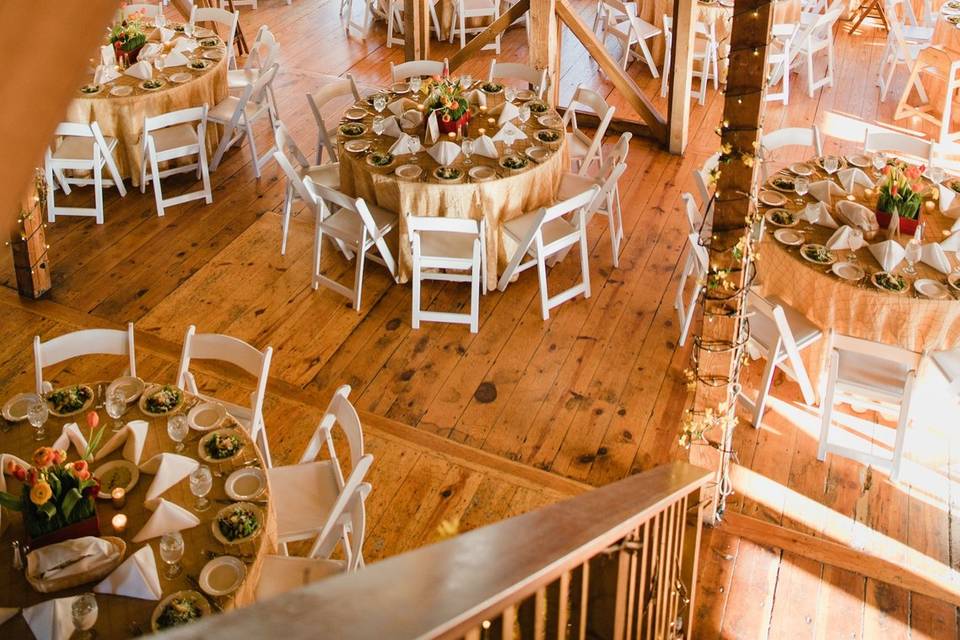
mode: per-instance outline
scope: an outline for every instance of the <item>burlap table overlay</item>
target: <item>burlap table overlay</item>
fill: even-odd
[[[468,166],[462,154],[453,165],[465,173],[464,182],[440,185],[432,172],[439,166],[424,148],[415,158],[409,155],[397,156],[390,168],[382,169],[369,166],[364,153],[349,153],[343,146],[349,138],[340,137],[339,146],[341,190],[345,192],[400,214],[398,241],[398,274],[400,282],[407,282],[412,266],[411,246],[407,238],[406,214],[482,219],[486,221],[486,249],[488,269],[487,289],[496,288],[498,268],[505,266],[515,248],[512,242],[502,237],[500,230],[501,223],[553,202],[562,175],[568,166],[565,142],[540,164],[530,161],[526,169],[511,175],[499,166],[497,160],[473,155]],[[369,140],[372,151],[387,151],[397,139],[389,136],[375,136],[372,131],[372,112],[361,121],[368,129],[359,139]],[[498,172],[499,177],[483,182],[471,182],[465,172],[477,165],[489,166]],[[528,146],[534,145],[533,132],[541,128],[532,115],[523,129],[528,139],[513,143],[513,149],[521,154]],[[401,164],[416,164],[423,169],[420,179],[416,181],[400,179],[392,171]],[[469,128],[469,136],[476,137],[482,127],[491,138],[498,129],[483,117],[474,117]],[[496,142],[497,151],[503,153],[503,143]],[[422,127],[418,133],[422,138]]]
[[[805,315],[826,333],[831,329],[839,333],[903,347],[918,352],[927,349],[949,349],[960,345],[960,300],[931,300],[919,297],[913,290],[900,294],[878,290],[869,281],[870,274],[883,269],[865,246],[856,252],[858,262],[867,274],[859,284],[844,280],[829,272],[827,268],[802,259],[798,247],[788,247],[774,239],[773,234],[778,227],[766,223],[757,263],[761,293],[766,296],[776,296]],[[822,340],[800,352],[816,389],[828,362],[826,341]],[[924,242],[940,242],[954,220],[924,207],[921,220],[926,224]],[[835,230],[801,221],[795,228],[805,233],[805,242],[824,244]],[[926,264],[918,263],[916,278],[930,278],[945,283],[945,276]],[[867,196],[863,190],[857,189],[858,202],[875,209],[876,193]],[[785,208],[795,211],[803,208],[794,202],[795,194],[789,194],[789,202]],[[847,260],[848,250],[836,251],[839,261]],[[876,182],[877,176],[872,167],[863,170]],[[886,239],[882,229],[870,244]],[[819,171],[811,180],[822,178],[824,174]],[[804,203],[815,201],[806,195]]]
[[[126,559],[147,543],[153,547],[164,597],[176,591],[195,588],[188,580],[187,575],[196,577],[209,559],[204,550],[220,554],[228,550],[213,537],[211,524],[217,512],[228,504],[216,500],[227,500],[223,485],[231,470],[225,466],[222,478],[214,477],[212,490],[208,496],[212,503],[206,511],[197,513],[192,508],[195,501],[186,478],[165,492],[162,497],[194,513],[201,521],[199,525],[182,532],[185,544],[181,575],[171,581],[162,576],[165,566],[160,558],[158,537],[141,544],[132,541],[152,513],[142,505],[154,476],[141,472],[140,479],[127,496],[126,506],[117,511],[108,500],[97,500],[101,535],[115,535],[110,521],[117,512],[128,516],[126,532],[121,536],[127,544]],[[96,582],[51,594],[39,594],[29,586],[23,574],[12,568],[10,549],[11,541],[25,539],[21,516],[13,513],[10,525],[0,539],[5,550],[0,569],[0,607],[28,607],[52,598],[71,596],[91,591]],[[131,636],[130,625],[134,623],[149,634],[151,614],[159,602],[112,595],[96,594],[99,612],[95,630],[101,638],[125,638]],[[247,564],[247,578],[233,596],[222,600],[223,609],[252,604],[264,556],[275,551],[277,535],[272,503],[268,500],[262,507],[268,517],[263,532],[254,542],[241,544],[228,552],[254,555],[253,561]],[[43,442],[35,443],[31,426],[25,420],[0,437],[0,453],[12,453],[29,462],[37,446],[49,446],[60,436],[63,425],[77,421],[86,435],[85,412],[68,418],[50,417],[46,424],[47,436]],[[145,416],[134,402],[121,420],[127,422],[140,419],[150,423],[141,462],[158,453],[174,451],[175,444],[166,433],[166,417]],[[31,632],[23,617],[18,615],[0,627],[2,637],[31,638]],[[246,440],[244,460],[256,458],[263,468],[263,458],[252,441],[239,426],[235,432]],[[199,433],[191,430],[181,454],[198,460]],[[122,459],[122,446],[104,459],[90,464],[93,471],[109,461]],[[103,441],[109,440],[111,419],[100,409],[101,424],[108,424]],[[19,492],[21,483],[7,476],[8,491]],[[68,450],[68,460],[76,460],[80,456],[72,446]],[[187,394],[183,412],[197,400]]]
[[[210,108],[228,96],[227,71],[227,57],[222,44],[214,49],[225,55],[218,60],[210,60],[211,65],[206,70],[195,70],[186,65],[154,72],[154,78],[161,77],[166,79],[166,85],[156,90],[146,90],[139,87],[142,80],[125,75],[103,86],[99,94],[84,95],[78,90],[66,113],[66,121],[85,123],[97,122],[104,135],[119,139],[115,157],[121,175],[129,178],[134,186],[140,186],[141,154],[140,139],[145,118],[159,115],[181,109],[206,105]],[[220,127],[211,123],[207,127],[206,144],[208,161],[219,143]],[[121,97],[110,95],[110,88],[121,85],[130,86],[134,89],[130,95]],[[190,74],[192,79],[181,84],[170,81],[170,75],[184,72]],[[201,56],[205,49],[199,47],[195,52],[184,54],[190,59]],[[157,41],[158,35],[155,30],[150,37],[153,42]],[[87,82],[93,83],[93,74]]]

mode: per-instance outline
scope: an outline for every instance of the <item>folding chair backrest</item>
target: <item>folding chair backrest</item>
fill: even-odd
[[[362,551],[365,535],[366,518],[365,509],[365,501],[372,488],[369,483],[363,482],[348,502],[346,511],[349,516],[351,527],[349,548],[345,553],[347,561],[346,571],[353,572],[363,567],[363,558]]]
[[[872,131],[868,129],[865,136],[864,147],[865,152],[893,151],[918,158],[926,162],[930,159],[932,151],[932,143],[918,138],[897,132],[883,131]]]
[[[267,68],[275,62],[279,52],[279,43],[274,35],[266,25],[262,25],[258,30],[244,66],[245,69],[249,69],[258,68],[262,69]]]
[[[230,32],[231,40],[223,39],[228,46],[232,45],[232,37],[234,34],[239,17],[239,13],[216,7],[199,7],[194,5],[191,12],[189,23],[193,25],[202,22],[213,22],[227,27]]]
[[[347,74],[347,78],[350,84],[355,100],[359,100],[364,97],[356,80],[353,74]]]
[[[603,138],[616,109],[611,105],[597,92],[579,86],[572,98],[564,115],[564,126],[571,125],[572,133],[590,146],[581,161],[580,174],[584,174],[592,161],[600,152]],[[585,107],[591,112],[597,115],[599,121],[592,139],[579,129],[576,116],[576,110],[578,105]]]
[[[125,19],[136,13],[141,13],[144,17],[155,18],[163,13],[162,3],[158,2],[156,3],[134,3],[128,4],[122,7],[122,14]]]
[[[702,220],[699,210],[693,197],[689,192],[684,192],[680,195],[684,203],[684,209],[688,222],[689,232],[700,237]]]
[[[528,65],[520,63],[503,63],[493,59],[491,62],[488,75],[488,81],[493,81],[499,79],[518,79],[523,81],[536,90],[539,99],[543,96],[548,84],[546,69],[538,70]]]
[[[128,374],[136,377],[136,362],[133,323],[129,323],[126,330],[102,329],[90,329],[77,331],[65,334],[42,343],[39,336],[35,336],[33,345],[34,351],[35,375],[37,394],[44,394],[43,368],[77,357],[87,355],[128,355]]]
[[[261,72],[256,81],[251,85],[249,97],[249,101],[258,105],[263,104],[268,95],[267,91],[274,79],[279,67],[276,62],[265,70]]]
[[[307,557],[315,557],[322,548],[333,548],[331,542],[335,537],[339,537],[342,531],[340,523],[341,518],[347,510],[348,506],[355,495],[359,491],[373,460],[373,455],[366,454],[357,462],[334,503],[328,513],[325,523],[315,539]]]
[[[830,351],[840,351],[869,356],[897,363],[908,368],[915,373],[919,368],[923,355],[898,346],[880,343],[869,340],[844,335],[832,332],[830,339]]]
[[[344,385],[336,390],[319,424],[300,459],[300,464],[316,460],[322,448],[326,446],[331,460],[335,463],[337,479],[341,488],[344,484],[344,478],[339,463],[339,459],[333,441],[333,427],[338,424],[347,441],[350,457],[352,471],[365,454],[362,425],[356,410],[348,398],[351,389],[349,385]]]
[[[301,199],[308,203],[315,203],[317,198],[296,167],[304,168],[310,165],[293,139],[289,134],[284,124],[280,122],[274,131],[277,149],[274,153],[274,158],[284,172],[290,184]]]
[[[605,174],[598,190],[593,200],[587,207],[588,212],[596,211],[602,208],[607,198],[616,186],[620,178],[626,170],[627,166],[625,162],[620,162],[613,166],[611,170]]]
[[[814,150],[818,156],[822,155],[822,145],[819,131],[815,124],[810,127],[789,127],[776,130],[764,134],[761,139],[761,150],[770,151],[788,146],[804,146]]]
[[[914,26],[919,26],[916,15],[911,2],[903,0],[886,0],[886,16],[888,24],[892,29],[892,23],[896,23],[901,28],[907,24]]]
[[[705,278],[707,274],[709,259],[707,248],[701,244],[701,239],[699,233],[690,233],[687,237],[687,244],[692,256],[693,256],[697,275],[701,278]]]
[[[196,122],[202,125],[206,121],[207,107],[205,104],[204,106],[187,108],[174,111],[155,116],[148,116],[144,118],[144,126],[143,131],[146,133],[179,124],[187,124]]]
[[[600,186],[595,186],[589,189],[571,197],[553,204],[543,209],[543,217],[541,225],[545,223],[568,214],[585,208],[593,202],[600,191]]]
[[[632,134],[628,132],[624,132],[613,146],[609,154],[605,157],[598,176],[601,181],[606,180],[616,165],[625,162],[629,153],[629,143],[632,138]]]
[[[341,97],[348,96],[355,97],[355,84],[351,78],[337,79],[321,87],[315,92],[307,94],[308,102],[312,111],[318,127],[319,134],[323,143],[327,142],[326,130],[327,128],[324,121],[323,110],[327,104],[336,99]]]
[[[467,218],[459,218],[440,216],[419,216],[409,215],[407,221],[408,237],[412,240],[414,235],[424,231],[428,232],[435,231],[449,233],[456,233],[479,236],[480,222]]]
[[[394,82],[400,82],[415,76],[441,76],[447,67],[447,59],[442,61],[424,60],[416,60],[397,64],[391,63],[391,73]]]
[[[309,186],[314,189],[321,198],[328,203],[334,205],[339,208],[351,211],[359,216],[370,237],[376,237],[380,234],[372,215],[363,198],[354,198],[336,190],[317,183],[309,182]]]
[[[694,175],[704,208],[710,202],[710,193],[709,186],[711,183],[711,175],[718,166],[720,155],[719,153],[715,153],[707,159],[701,168],[694,170]]]
[[[776,327],[783,348],[793,357],[798,357],[799,352],[796,346],[796,341],[783,309],[780,305],[775,304],[751,290],[748,294],[748,303],[752,311],[759,313],[771,320]],[[777,345],[762,345],[772,350]]]

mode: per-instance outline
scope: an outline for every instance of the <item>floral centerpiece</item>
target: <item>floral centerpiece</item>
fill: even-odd
[[[38,447],[32,457],[33,465],[26,469],[10,460],[4,471],[22,482],[22,490],[19,496],[0,491],[0,505],[10,510],[22,512],[26,531],[32,549],[73,538],[90,535],[99,535],[95,498],[99,491],[99,481],[92,476],[89,466],[102,438],[104,429],[95,430],[100,420],[95,411],[87,415],[90,437],[86,452],[80,459],[68,463],[66,451],[49,447]]]
[[[147,37],[143,20],[143,15],[138,11],[128,16],[118,24],[113,25],[110,31],[109,42],[113,45],[118,62],[123,59],[127,66],[136,62],[140,51],[147,41]]]
[[[466,128],[470,122],[471,114],[467,97],[463,94],[463,87],[458,81],[454,81],[446,76],[433,78],[421,85],[421,91],[426,97],[425,104],[427,108],[437,113],[439,130],[444,133],[455,132]]]
[[[921,210],[923,186],[921,180],[924,168],[897,162],[884,166],[878,186],[877,213],[877,221],[880,226],[886,228],[894,215],[899,216],[899,229],[901,233],[912,235],[918,225]]]

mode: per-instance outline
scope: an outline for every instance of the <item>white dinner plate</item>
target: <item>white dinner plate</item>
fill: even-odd
[[[803,244],[804,240],[803,234],[792,229],[784,228],[774,231],[774,236],[776,240],[787,246],[799,246]]]
[[[960,292],[960,273],[951,273],[947,278],[948,284],[957,291]]]
[[[861,154],[856,154],[846,157],[848,163],[855,167],[861,168],[865,168],[871,166],[871,161],[869,157],[865,155]]]
[[[369,148],[370,144],[368,141],[362,140],[349,140],[344,144],[344,148],[349,152],[354,153],[360,153],[365,151]]]
[[[127,460],[116,460],[105,463],[93,471],[93,476],[102,482],[97,497],[104,500],[111,499],[111,491],[115,488],[122,486],[128,494],[136,484],[139,479],[139,471],[138,466]],[[115,470],[125,470],[129,475],[129,479],[126,484],[111,484],[109,474]]]
[[[113,87],[110,91],[110,95],[118,97],[123,97],[128,96],[132,93],[133,89],[130,85],[118,85]]]
[[[914,281],[914,287],[917,292],[925,298],[937,300],[951,299],[952,298],[946,286],[935,280],[923,278]]]
[[[26,419],[29,407],[36,398],[36,394],[30,393],[19,393],[8,400],[4,405],[2,409],[2,416],[7,420],[13,422],[18,422]]]
[[[554,114],[545,114],[537,117],[537,122],[542,126],[548,128],[561,128],[563,125],[563,119]]]
[[[237,501],[247,501],[255,499],[263,493],[266,487],[266,478],[262,469],[254,467],[250,467],[237,470],[230,474],[225,482],[225,491],[230,498]]]
[[[546,148],[539,146],[531,146],[525,150],[525,155],[532,160],[538,163],[545,161],[549,156],[549,152]]]
[[[475,181],[483,181],[493,179],[496,175],[495,170],[490,167],[483,165],[479,165],[470,169],[468,173],[471,179]]]
[[[864,270],[857,264],[850,262],[838,262],[833,264],[831,269],[833,273],[842,279],[855,282],[861,280],[865,275]]]
[[[221,60],[224,56],[224,51],[217,49],[211,49],[203,52],[202,57],[209,60]]]
[[[367,115],[367,111],[365,109],[358,107],[352,107],[345,111],[344,115],[347,119],[355,121],[361,120]]]
[[[111,382],[107,389],[107,396],[115,390],[118,389],[122,391],[126,403],[129,404],[137,400],[143,392],[145,385],[143,381],[134,376],[123,376]]]
[[[778,227],[792,227],[797,225],[799,221],[799,218],[797,214],[782,208],[772,208],[774,209],[769,209],[765,215],[765,219],[772,225]],[[789,223],[779,222],[773,218],[779,212],[785,212],[791,215],[793,221]]]
[[[767,206],[781,207],[787,203],[788,199],[782,194],[778,192],[770,190],[762,190],[758,195],[758,200],[763,204]]]
[[[790,165],[789,170],[796,175],[801,176],[808,176],[814,174],[814,167],[808,163],[802,162],[798,162]]]
[[[187,419],[189,426],[197,431],[204,432],[218,428],[226,416],[226,410],[222,404],[215,402],[203,402],[192,408],[188,414]]]
[[[517,100],[522,101],[526,101],[533,100],[536,96],[535,92],[531,90],[527,89],[521,89],[517,91],[516,96]]]
[[[229,555],[223,555],[215,558],[206,563],[200,573],[198,580],[201,589],[209,595],[218,597],[228,595],[236,590],[242,583],[246,576],[246,568],[244,564],[239,558]]]
[[[175,83],[180,84],[187,82],[191,80],[193,76],[186,72],[178,72],[170,76],[170,80]]]
[[[420,166],[412,164],[405,164],[395,168],[395,174],[401,178],[410,180],[417,179],[422,173],[422,169]]]
[[[408,83],[403,82],[394,83],[391,87],[391,92],[395,94],[404,94],[409,91],[409,87]]]

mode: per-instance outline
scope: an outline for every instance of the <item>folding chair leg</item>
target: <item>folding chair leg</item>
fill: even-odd
[[[285,197],[282,212],[282,230],[281,251],[281,255],[285,255],[290,220],[292,207],[293,193],[293,186],[288,182],[285,192]]]
[[[829,431],[832,420],[833,406],[838,364],[838,357],[835,351],[831,356],[830,367],[827,384],[821,403],[821,428],[818,449],[817,459],[821,462],[825,460],[828,446]]]
[[[645,41],[641,39],[638,43],[645,61],[654,79],[659,78],[659,72],[649,49]]]
[[[478,245],[474,255],[471,273],[471,296],[470,319],[470,329],[471,333],[477,333],[479,320],[479,299],[480,291],[481,267],[480,247]]]
[[[765,408],[774,373],[776,368],[774,354],[777,352],[774,350],[769,356],[760,383],[756,400],[754,403],[754,414],[752,420],[753,428],[759,428]]]
[[[413,329],[420,329],[420,323],[421,285],[421,272],[419,260],[415,255],[413,259],[412,278],[412,305],[411,303],[412,313],[411,324]]]
[[[246,122],[245,124],[246,134],[253,163],[255,178],[259,179],[261,176],[259,159],[257,153],[255,140],[253,130],[252,123]]]
[[[544,321],[549,320],[549,311],[548,292],[546,274],[546,266],[542,254],[538,251],[537,262],[537,267],[539,283],[539,287],[541,303],[542,317]]]
[[[155,156],[151,154],[151,159],[150,159],[153,187],[158,217],[164,217],[164,203],[162,195],[160,173],[159,168],[156,161]]]
[[[55,223],[54,182],[53,172],[48,161],[45,165],[45,180],[47,208],[47,215],[48,223]]]
[[[896,430],[894,447],[890,478],[892,482],[898,482],[900,473],[905,437],[910,420],[912,393],[915,382],[914,374],[910,373],[905,388]]]
[[[103,183],[102,168],[99,157],[96,153],[94,159],[94,180],[95,198],[96,220],[96,224],[103,224],[104,220],[103,199]]]
[[[359,313],[360,309],[362,293],[362,286],[363,272],[366,255],[365,245],[366,243],[366,233],[364,233],[363,239],[360,244],[357,252],[356,261],[357,262],[355,275],[354,288],[354,307],[356,312]]]
[[[321,226],[322,215],[321,213],[322,209],[319,207],[315,213],[315,223],[314,244],[313,257],[312,288],[318,290],[321,265],[322,241],[323,234]]]

